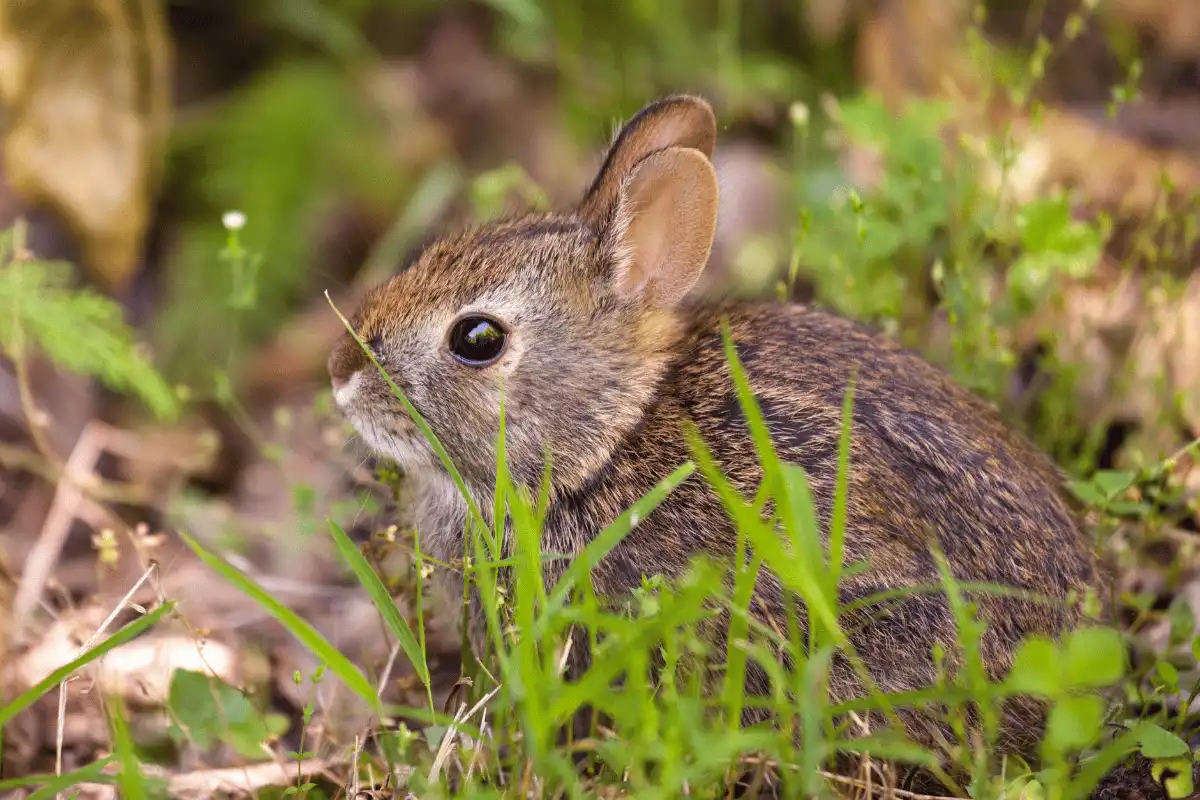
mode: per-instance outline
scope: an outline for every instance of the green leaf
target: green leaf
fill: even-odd
[[[26,800],[52,798],[58,793],[80,783],[116,784],[116,777],[102,771],[116,760],[116,756],[109,756],[68,773],[61,775],[40,774],[28,775],[0,780],[0,792],[34,786],[42,786],[39,790],[30,795]]]
[[[1104,701],[1099,697],[1090,695],[1063,697],[1051,708],[1043,748],[1051,752],[1064,753],[1084,749],[1095,742],[1100,732],[1104,717]]]
[[[1078,481],[1071,481],[1068,485],[1073,494],[1084,503],[1090,506],[1101,507],[1106,506],[1108,498],[1105,495],[1097,486],[1090,482]]]
[[[1124,643],[1120,633],[1113,629],[1102,627],[1089,627],[1074,631],[1067,640],[1065,647],[1065,679],[1069,687],[1096,688],[1110,686],[1120,680],[1125,673],[1126,655]]]
[[[121,765],[118,781],[122,797],[131,800],[140,800],[148,796],[146,786],[124,716],[124,711],[114,699],[110,704],[110,719],[112,724],[114,749]]]
[[[287,718],[279,714],[263,714],[244,692],[209,675],[189,670],[178,670],[173,674],[169,694],[169,707],[181,726],[186,727],[188,736],[201,748],[207,748],[215,741],[227,742],[246,758],[261,760],[268,756],[263,744],[286,732],[289,726]]]
[[[1015,654],[1013,665],[1006,679],[1006,683],[1014,692],[1044,697],[1055,697],[1061,689],[1059,654],[1054,642],[1045,637],[1033,636],[1023,641]]]
[[[176,670],[173,674],[168,693],[168,705],[182,727],[186,728],[188,736],[203,750],[211,746],[214,731],[218,729],[219,720],[209,677],[199,672],[188,670]]]
[[[1107,498],[1112,499],[1129,489],[1136,479],[1136,473],[1131,471],[1100,470],[1093,475],[1092,480],[1099,490],[1105,494]]]
[[[1173,664],[1166,661],[1160,660],[1155,664],[1155,683],[1160,686],[1169,693],[1174,693],[1179,691],[1179,676],[1178,671]]]
[[[1172,602],[1168,610],[1168,616],[1170,623],[1170,642],[1173,647],[1191,639],[1196,631],[1196,617],[1187,599],[1179,594]]]
[[[1186,755],[1190,752],[1187,743],[1175,734],[1153,723],[1146,723],[1141,730],[1141,735],[1139,743],[1142,755],[1151,759],[1171,758]]]
[[[165,615],[175,608],[175,602],[168,602],[153,611],[129,624],[67,664],[57,669],[13,700],[0,708],[0,729],[45,694],[79,669],[135,638],[158,622]]]
[[[210,552],[188,534],[180,531],[181,538],[197,555],[205,563],[261,606],[264,610],[278,621],[341,679],[351,690],[366,702],[372,710],[379,712],[382,707],[374,689],[359,669],[310,624],[273,597],[247,575]]]
[[[336,523],[330,520],[329,525],[335,544],[341,556],[353,572],[370,597],[428,691],[432,690],[425,654],[408,624],[401,614],[389,592],[355,544]],[[432,709],[432,695],[428,698]]]
[[[1151,769],[1151,774],[1155,781],[1163,785],[1169,798],[1173,800],[1181,800],[1192,796],[1194,789],[1192,762],[1190,758],[1173,758],[1171,759],[1155,760]]]

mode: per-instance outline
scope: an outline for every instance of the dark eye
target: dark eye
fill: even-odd
[[[506,339],[506,333],[499,323],[485,316],[472,315],[458,320],[451,328],[448,345],[451,352],[460,362],[472,366],[485,366],[497,360],[504,350]]]

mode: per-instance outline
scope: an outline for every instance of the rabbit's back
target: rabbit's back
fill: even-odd
[[[867,569],[844,580],[840,590],[843,604],[902,587],[941,585],[931,545],[937,544],[958,581],[991,583],[1047,596],[1056,603],[972,593],[988,626],[981,645],[992,678],[1004,674],[1018,640],[1032,633],[1057,634],[1079,622],[1077,598],[1096,585],[1098,567],[1078,519],[1062,493],[1060,473],[1044,454],[1004,425],[992,409],[923,360],[845,319],[793,305],[730,305],[701,312],[678,346],[677,360],[634,434],[617,450],[606,469],[581,490],[552,504],[546,528],[546,550],[577,552],[591,535],[687,458],[680,427],[683,420],[693,421],[727,477],[748,499],[754,495],[762,474],[725,358],[720,321],[725,318],[780,457],[805,468],[824,532],[832,515],[844,394],[853,375],[855,381],[845,548],[846,563],[867,561]],[[599,591],[619,595],[640,584],[643,574],[680,575],[697,552],[728,560],[735,551],[736,534],[718,500],[697,473],[631,532],[593,574]],[[886,610],[876,606],[843,617],[842,624],[883,692],[927,687],[935,678],[933,644],[940,643],[954,660],[955,625],[944,593],[917,593]],[[752,610],[779,632],[788,629],[778,581],[764,574]],[[1037,710],[1014,704],[1008,732],[1023,739],[1036,736]],[[831,675],[831,692],[846,698],[863,690],[844,663]],[[765,672],[751,668],[750,683],[765,683]]]

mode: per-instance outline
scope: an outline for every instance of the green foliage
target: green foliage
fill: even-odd
[[[28,344],[34,345],[62,367],[82,374],[96,376],[113,390],[139,396],[159,418],[170,419],[178,414],[178,403],[174,393],[135,343],[130,329],[125,324],[120,306],[93,290],[74,288],[72,267],[65,263],[32,259],[14,254],[15,228],[0,234],[0,316],[0,345],[8,354],[20,357]]]
[[[548,0],[486,0],[501,15],[500,42],[516,57],[555,69],[568,89],[563,95],[563,105],[581,138],[593,138],[595,119],[618,119],[644,103],[646,98],[681,88],[725,97],[733,107],[765,101],[792,101],[799,96],[815,100],[818,91],[837,89],[850,83],[844,42],[825,47],[807,39],[803,4],[766,5],[737,3],[730,0],[660,0],[607,4],[566,4]],[[793,57],[796,46],[807,47],[813,56],[802,66]]]
[[[174,260],[169,265],[168,304],[158,319],[158,334],[174,374],[208,384],[214,366],[227,364],[239,344],[260,338],[277,326],[288,308],[311,290],[314,274],[311,234],[318,216],[341,191],[379,200],[395,197],[405,186],[403,176],[388,158],[381,131],[345,74],[325,61],[280,62],[224,102],[222,113],[202,120],[177,138],[177,155],[182,167],[200,170],[198,202],[207,213],[191,216]],[[236,208],[247,220],[236,253],[229,248],[229,232],[221,225],[221,213]],[[251,263],[217,254],[253,254]]]
[[[37,786],[41,787],[27,796],[26,800],[48,800],[64,790],[82,783],[114,784],[116,780],[113,775],[103,771],[115,761],[115,756],[109,756],[70,772],[59,775],[46,775],[38,774],[0,780],[0,792]]]
[[[332,520],[333,541],[426,685],[428,709],[384,709],[362,671],[269,592],[185,535],[184,540],[204,561],[272,615],[380,716],[420,722],[419,734],[402,725],[379,733],[355,766],[364,779],[416,765],[408,789],[418,796],[449,796],[448,768],[432,771],[433,754],[454,729],[458,759],[471,774],[456,776],[455,796],[491,797],[529,775],[545,795],[590,796],[610,785],[640,797],[724,796],[731,776],[757,758],[783,764],[795,779],[787,788],[807,798],[832,794],[822,771],[841,753],[920,764],[972,797],[1083,798],[1110,767],[1135,750],[1151,760],[1175,797],[1191,791],[1187,686],[1195,671],[1176,656],[1200,653],[1192,611],[1179,599],[1161,613],[1150,595],[1124,599],[1141,621],[1168,616],[1172,653],[1129,669],[1123,636],[1105,627],[1085,628],[1057,641],[1035,636],[1023,644],[1005,680],[989,680],[982,666],[983,623],[978,616],[978,596],[1005,589],[956,581],[945,567],[941,585],[890,590],[842,605],[839,583],[864,565],[844,563],[852,387],[847,390],[832,519],[821,523],[804,470],[780,460],[732,344],[726,340],[730,370],[764,476],[754,497],[739,494],[694,430],[685,433],[691,457],[572,556],[541,551],[548,486],[514,485],[505,459],[503,415],[493,496],[473,497],[434,432],[389,377],[387,381],[465,497],[470,510],[465,551],[454,564],[480,596],[487,621],[486,669],[474,670],[470,701],[486,700],[486,736],[479,715],[455,722],[433,711],[422,626],[415,635],[363,555]],[[794,113],[796,200],[800,210],[793,270],[813,282],[820,302],[906,338],[989,399],[1000,398],[1015,365],[1011,330],[1053,301],[1062,280],[1087,277],[1107,233],[1104,224],[1075,221],[1065,194],[1012,205],[980,178],[986,160],[1012,169],[1006,142],[959,141],[949,161],[940,131],[950,109],[936,102],[914,102],[896,116],[871,97],[854,96],[842,101],[833,132],[880,155],[880,180],[873,189],[850,190],[807,145],[826,122]],[[371,57],[365,29],[371,0],[265,0],[246,13],[327,55],[280,62],[176,135],[176,168],[204,176],[168,276],[170,303],[159,330],[177,374],[216,382],[217,399],[236,411],[232,372],[222,369],[240,343],[267,334],[314,283],[311,230],[327,200],[345,191],[391,204],[412,188],[383,155],[377,127],[358,94],[355,67]],[[803,5],[751,7],[726,0],[643,2],[593,7],[534,0],[490,0],[509,51],[559,72],[568,114],[593,139],[597,119],[616,119],[665,89],[702,90],[720,98],[725,113],[815,97],[818,89],[845,85],[845,58],[830,67],[818,53],[802,67],[776,33],[799,28]],[[30,273],[0,276],[0,299],[19,311],[10,330],[0,313],[0,344],[11,330],[87,370],[164,411],[175,399],[160,378],[153,388],[127,361],[136,352],[107,302],[70,292],[56,265],[23,261]],[[675,490],[690,480],[713,486],[738,535],[732,565],[699,558],[675,580],[647,575],[640,589],[619,602],[594,596],[590,570]],[[935,652],[940,664],[960,664],[924,690],[889,696],[871,685],[843,630],[849,616],[921,592],[945,593],[955,616],[958,652]],[[287,728],[284,718],[261,711],[241,690],[183,670],[173,676],[169,703],[180,735],[204,747],[223,741],[250,759]],[[1076,495],[1101,517],[1100,535],[1123,524],[1166,524],[1179,505],[1169,461],[1141,469],[1102,470],[1073,483]],[[949,754],[956,773],[894,730],[862,734],[853,717],[875,712],[895,723],[898,710],[934,707],[963,739],[968,719],[981,721],[984,735]],[[1041,698],[1051,707],[1039,770],[991,758],[1000,703],[1014,694]],[[492,218],[513,195],[536,208],[546,199],[523,171],[510,165],[475,176],[467,198],[477,219]],[[120,776],[100,773],[107,760],[43,784],[40,797],[78,780],[117,781],[137,795],[136,755],[118,719],[113,726]],[[765,629],[748,610],[761,571],[773,572],[797,600],[781,629]],[[1009,94],[1023,103],[1043,70],[1048,48],[1041,41],[1030,60],[1001,62]],[[843,660],[863,676],[866,697],[835,703],[827,693],[830,669]],[[2,724],[100,651],[99,647],[0,710]],[[612,737],[593,723],[583,742],[558,740],[564,724],[587,707],[603,713]],[[320,499],[311,486],[296,485],[293,497],[300,528],[314,531]],[[563,677],[565,657],[587,632],[593,659],[577,681]],[[757,667],[772,679],[768,698],[746,698],[743,677]],[[120,357],[101,359],[79,319],[123,333],[98,337]],[[949,322],[949,352],[939,352],[923,337],[938,316]],[[406,242],[430,220],[414,213],[388,234]],[[273,796],[326,796],[321,787],[299,779]],[[43,327],[30,310],[46,291],[58,308]],[[309,701],[293,763],[311,758],[303,738],[316,710]],[[742,715],[758,706],[777,724],[743,727]],[[444,195],[459,190],[458,176],[432,172]],[[243,211],[247,227],[220,225],[222,210]],[[418,617],[426,567],[416,540]],[[715,625],[730,633],[721,653],[708,645]],[[1116,687],[1132,702],[1110,706],[1104,693]],[[1177,697],[1181,711],[1147,712]]]
[[[176,722],[168,731],[178,741],[188,739],[204,750],[217,742],[226,742],[247,759],[264,760],[270,757],[269,744],[288,730],[288,718],[276,713],[263,713],[244,692],[204,673],[187,670],[175,670],[170,684],[168,706]]]
[[[108,704],[114,750],[121,767],[118,777],[118,784],[122,797],[131,800],[146,800],[151,796],[162,797],[166,794],[163,790],[162,781],[157,781],[156,791],[151,794],[149,782],[142,773],[137,753],[130,735],[127,722],[124,718],[124,710],[118,700],[110,700]]]
[[[880,325],[892,335],[907,336],[913,346],[936,312],[944,313],[950,325],[951,351],[947,365],[958,380],[990,399],[999,399],[1015,364],[1015,353],[1000,335],[1052,301],[1062,278],[1086,277],[1097,261],[1105,233],[1102,225],[1072,219],[1067,195],[1047,197],[1019,205],[1005,202],[980,179],[989,152],[993,161],[1006,164],[1004,142],[976,142],[953,149],[953,159],[948,161],[940,130],[951,112],[945,102],[915,99],[894,115],[877,98],[862,95],[843,100],[835,117],[841,142],[870,150],[879,158],[878,185],[862,195],[845,185],[832,191],[812,180],[799,182],[800,220],[796,241],[798,273],[813,281],[820,301],[851,317]],[[997,263],[994,252],[1014,255]],[[925,298],[932,289],[938,299],[931,305]]]
[[[763,468],[763,482],[754,498],[741,496],[721,474],[702,440],[686,433],[698,474],[713,486],[737,528],[739,545],[731,576],[726,565],[700,558],[676,581],[653,575],[626,601],[602,601],[590,590],[589,569],[693,471],[686,464],[602,533],[565,569],[551,566],[560,555],[540,551],[546,488],[513,485],[505,461],[503,413],[498,447],[497,480],[489,519],[470,494],[469,555],[460,565],[483,599],[494,672],[473,693],[496,695],[487,718],[495,740],[516,747],[538,777],[570,796],[584,796],[585,786],[565,750],[555,745],[561,728],[586,707],[602,713],[616,738],[601,737],[594,746],[591,779],[621,785],[643,797],[675,796],[681,786],[720,786],[732,765],[752,755],[802,767],[800,784],[807,794],[826,790],[819,771],[836,753],[865,751],[925,766],[952,784],[934,757],[893,730],[846,738],[842,722],[848,712],[879,711],[894,721],[897,709],[937,701],[958,733],[972,708],[993,736],[1000,702],[1012,694],[1029,694],[1051,701],[1050,723],[1044,746],[1048,768],[1008,779],[1009,785],[1038,785],[1051,797],[1083,797],[1103,773],[1099,767],[1137,746],[1138,736],[1160,746],[1164,735],[1138,727],[1132,738],[1105,740],[1106,705],[1097,691],[1120,681],[1126,672],[1122,639],[1116,631],[1100,627],[1080,629],[1060,643],[1036,637],[1025,643],[1006,682],[988,681],[980,660],[983,628],[964,592],[986,592],[990,587],[960,584],[944,573],[967,666],[916,696],[890,696],[874,690],[853,703],[832,704],[824,687],[834,657],[848,659],[869,687],[872,683],[841,630],[838,582],[858,565],[842,565],[840,550],[827,552],[804,471],[779,460],[735,350],[726,337],[731,374]],[[765,630],[748,613],[750,591],[761,569],[769,569],[794,593],[809,627],[803,633],[790,617],[787,632]],[[986,745],[990,738],[958,754],[959,766],[973,774],[973,796],[992,796],[1006,785]],[[774,692],[764,700],[773,725],[741,726],[743,711],[764,701],[744,697],[742,677],[749,663],[763,668],[772,679]],[[565,650],[586,630],[592,652],[590,667],[574,681],[561,673]],[[459,475],[433,431],[394,383],[392,389],[453,476]],[[729,625],[728,651],[712,653],[705,632],[714,624]],[[840,464],[836,506],[845,507],[849,471],[848,446]],[[407,735],[389,749],[390,758],[411,760],[418,741]],[[422,747],[432,753],[448,733],[444,725],[428,727]],[[497,770],[514,767],[492,759],[481,763],[476,781],[497,779]],[[719,692],[706,676],[714,659],[724,667]],[[409,788],[419,794],[437,792],[417,771]],[[473,782],[459,791],[473,797],[485,784]],[[850,420],[852,400],[848,393],[844,421]]]

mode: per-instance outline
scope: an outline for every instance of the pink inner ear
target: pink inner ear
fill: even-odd
[[[629,258],[617,280],[617,289],[628,296],[639,296],[647,306],[668,307],[679,302],[695,283],[707,262],[714,234],[717,203],[717,183],[713,167],[700,152],[690,148],[673,147],[652,154],[639,163],[621,201],[622,214],[627,220],[621,235],[622,249]]]
[[[669,232],[667,228],[671,220],[671,206],[674,200],[671,189],[660,176],[655,175],[648,178],[629,199],[635,210],[624,236],[624,242],[630,255],[630,261],[620,280],[620,290],[626,294],[639,294],[651,290],[654,277],[659,274],[665,261],[669,256]]]

